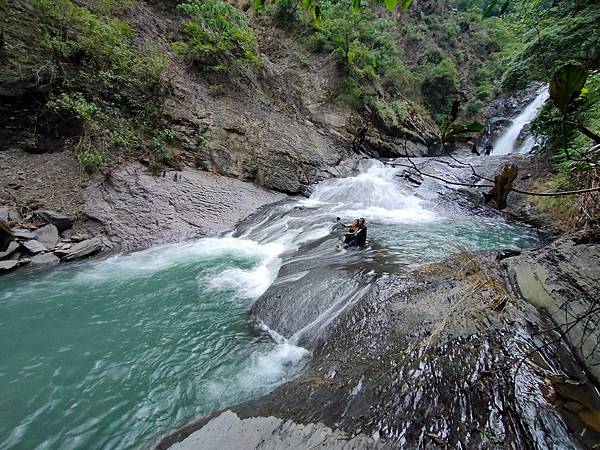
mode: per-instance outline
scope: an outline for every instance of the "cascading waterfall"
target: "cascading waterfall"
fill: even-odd
[[[318,334],[361,295],[368,281],[314,278],[304,284],[303,279],[315,266],[324,273],[331,267],[359,266],[367,273],[381,272],[379,263],[386,260],[391,268],[441,258],[457,250],[448,245],[449,240],[472,249],[526,247],[538,242],[534,232],[501,221],[470,217],[454,218],[436,205],[418,198],[397,180],[398,170],[370,161],[363,163],[357,176],[321,182],[309,199],[291,200],[265,208],[225,236],[151,248],[147,250],[33,273],[19,272],[0,279],[0,383],[4,388],[0,401],[0,448],[146,448],[149,439],[199,415],[261,395],[299,373],[311,353],[303,345],[307,336]],[[312,319],[290,333],[260,325],[252,328],[247,313],[256,300],[269,289],[298,282],[303,287],[282,300],[291,304],[290,316],[311,301],[323,304],[323,292],[331,296],[331,302],[315,312]],[[369,241],[365,250],[334,252],[342,231],[335,223],[336,215],[347,221],[359,216],[368,219]]]
[[[516,146],[519,137],[524,127],[533,121],[544,104],[549,97],[548,87],[543,87],[538,92],[533,101],[527,105],[525,109],[513,120],[511,124],[497,140],[493,146],[492,155],[504,155],[512,153],[518,153],[525,154],[530,153],[536,143],[534,138],[530,133],[525,139],[520,146]]]

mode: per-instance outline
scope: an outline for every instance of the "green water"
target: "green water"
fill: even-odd
[[[215,240],[165,247],[104,261],[64,267],[33,276],[19,275],[0,278],[0,287],[0,448],[128,448],[148,445],[148,439],[200,414],[264,392],[289,375],[306,352],[296,347],[276,345],[269,339],[253,334],[248,324],[247,312],[252,301],[276,273],[278,248],[229,239]]]
[[[472,251],[495,249],[522,249],[534,247],[539,243],[540,237],[536,231],[528,227],[512,225],[502,221],[486,219],[474,220],[456,220],[447,219],[428,223],[407,223],[401,224],[375,223],[369,228],[371,234],[385,252],[404,264],[412,264],[438,260],[465,249]]]

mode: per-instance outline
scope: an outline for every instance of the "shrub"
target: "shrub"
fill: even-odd
[[[395,114],[397,120],[400,125],[403,122],[406,117],[408,106],[405,102],[399,101],[393,101],[392,104],[392,108]]]
[[[525,87],[532,80],[547,81],[548,75],[567,62],[577,62],[589,67],[598,67],[600,59],[600,34],[597,27],[600,22],[600,10],[594,2],[581,3],[566,1],[553,3],[549,9],[546,3],[533,2],[528,6],[534,10],[522,12],[521,32],[527,45],[513,54],[504,75],[502,83],[505,88],[512,90]],[[530,16],[536,17],[533,23]]]
[[[449,59],[445,58],[438,64],[426,64],[422,76],[421,91],[425,100],[434,116],[435,120],[440,122],[443,115],[447,114],[450,109],[459,85],[457,69],[453,62]]]
[[[102,171],[107,168],[108,163],[108,159],[107,155],[103,151],[95,149],[91,145],[87,145],[77,153],[77,157],[80,165],[87,173],[91,174],[97,171]]]
[[[243,15],[233,6],[217,0],[191,0],[179,5],[178,9],[192,18],[183,25],[183,30],[187,38],[186,42],[177,42],[172,45],[173,49],[201,68],[216,71],[226,69],[231,62],[240,61],[254,65],[261,64],[256,39],[251,29],[247,24]]]
[[[99,13],[95,13],[68,0],[30,0],[30,13],[50,57],[43,66],[48,73],[43,77],[50,80],[50,92],[47,106],[49,110],[77,119],[82,126],[83,135],[76,148],[79,163],[88,171],[106,168],[109,163],[108,155],[120,150],[136,155],[146,149],[146,140],[151,139],[155,125],[160,120],[161,104],[163,89],[161,74],[167,60],[165,56],[151,49],[138,50],[132,46],[133,30],[112,15],[124,7],[122,3],[110,0],[102,0],[98,5]],[[57,83],[55,73],[62,73],[63,83]]]

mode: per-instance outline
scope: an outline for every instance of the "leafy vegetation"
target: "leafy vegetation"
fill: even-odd
[[[458,73],[455,64],[449,58],[444,58],[438,64],[427,63],[423,71],[423,80],[421,86],[421,90],[424,98],[437,122],[440,123],[447,112],[450,108],[459,88]]]
[[[255,35],[247,24],[243,14],[232,5],[216,0],[191,0],[180,5],[176,8],[191,18],[183,24],[183,31],[187,38],[186,42],[177,42],[172,45],[173,49],[182,55],[202,69],[217,71],[226,69],[232,62],[241,61],[254,65],[261,64]]]
[[[368,103],[368,98],[374,96],[378,86],[385,88],[393,94],[398,94],[402,91],[411,89],[414,80],[402,61],[399,50],[395,43],[393,24],[389,19],[378,17],[374,11],[364,8],[359,12],[350,8],[344,2],[323,4],[321,24],[314,37],[312,45],[313,50],[330,52],[346,78],[342,83],[339,94],[343,97],[347,95],[355,99],[350,103],[359,110]]]
[[[519,4],[520,8],[513,16],[517,30],[528,44],[513,54],[503,79],[503,86],[507,89],[517,89],[525,87],[532,80],[548,81],[553,73],[565,63],[576,62],[590,68],[596,67],[600,59],[600,9],[597,2],[581,2],[569,0],[562,2],[536,2],[524,1]]]
[[[47,111],[57,115],[63,123],[77,124],[79,130],[69,142],[84,169],[90,172],[105,169],[110,163],[110,158],[125,154],[136,155],[145,151],[161,119],[161,100],[164,86],[161,75],[167,61],[165,56],[152,48],[136,49],[132,42],[133,32],[130,26],[114,17],[128,7],[128,2],[100,1],[96,12],[67,0],[30,0],[26,7],[20,6],[15,7],[10,18],[14,23],[23,25],[29,21],[29,28],[16,27],[16,35],[7,46],[8,64],[0,71],[2,80],[5,84],[33,83],[48,90]],[[30,46],[33,51],[23,53],[24,46]]]

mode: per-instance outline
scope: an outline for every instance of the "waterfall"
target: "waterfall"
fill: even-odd
[[[516,145],[520,134],[524,127],[532,122],[549,96],[548,88],[545,85],[537,94],[533,101],[529,103],[523,111],[514,119],[509,127],[505,131],[496,141],[493,146],[493,150],[492,155],[504,155],[512,153],[529,153],[535,144],[535,139],[529,134],[522,144],[518,148]]]

